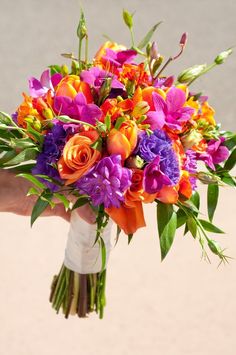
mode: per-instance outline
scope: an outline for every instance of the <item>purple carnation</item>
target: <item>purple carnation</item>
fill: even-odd
[[[151,162],[157,155],[161,156],[163,152],[167,149],[172,148],[172,144],[170,139],[164,131],[156,129],[151,135],[145,134],[147,133],[143,134],[139,137],[139,145],[137,154],[147,162]]]
[[[77,185],[81,193],[88,194],[91,198],[93,205],[96,206],[103,204],[106,209],[113,206],[119,208],[122,201],[124,201],[124,193],[128,188],[131,184],[131,178],[132,174],[130,170],[121,166],[121,155],[113,155],[112,156],[101,159],[88,173],[78,180]]]
[[[185,153],[186,159],[184,164],[183,169],[189,172],[190,173],[190,182],[193,190],[195,190],[197,186],[196,184],[196,180],[198,180],[193,176],[191,176],[191,174],[196,174],[197,170],[197,154],[195,151],[191,150],[187,150]]]
[[[165,185],[172,186],[177,184],[179,180],[180,176],[180,171],[178,159],[176,154],[172,146],[172,142],[165,132],[160,130],[155,130],[153,134],[149,136],[146,134],[140,137],[138,154],[147,162],[149,163],[144,170],[144,189],[149,193],[155,193],[161,189]]]
[[[36,175],[38,174],[42,175],[46,175],[52,178],[60,183],[61,179],[57,170],[53,165],[53,164],[57,162],[60,157],[65,144],[66,136],[66,132],[62,125],[54,125],[52,129],[45,137],[42,149],[42,152],[38,155],[36,165],[32,170],[32,174]],[[45,179],[41,179],[44,184],[53,191],[57,190],[59,188],[56,184],[49,182]]]

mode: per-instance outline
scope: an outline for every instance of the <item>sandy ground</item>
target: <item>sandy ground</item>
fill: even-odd
[[[155,212],[151,205],[146,211],[148,228],[139,231],[130,246],[126,245],[126,237],[122,238],[112,253],[108,269],[107,296],[108,300],[104,320],[100,321],[94,316],[85,320],[74,318],[67,320],[53,312],[48,301],[49,287],[53,274],[57,272],[63,259],[68,223],[55,218],[39,220],[31,230],[28,219],[1,213],[0,264],[1,285],[0,302],[0,355],[18,355],[107,354],[190,355],[236,355],[236,349],[236,285],[236,263],[233,259],[229,266],[217,269],[217,261],[212,257],[212,265],[202,262],[199,244],[189,236],[184,237],[179,233],[165,262],[161,264],[155,220]],[[165,20],[157,35],[160,51],[165,55],[175,54],[181,33],[188,30],[190,39],[185,56],[169,68],[175,72],[196,63],[210,62],[219,51],[236,43],[236,27],[235,22],[236,2],[232,0],[164,1],[100,1],[90,0],[81,3],[86,13],[91,36],[90,43],[92,55],[102,41],[101,34],[106,33],[118,41],[128,43],[127,31],[122,25],[120,14],[123,7],[135,12],[137,39],[152,25],[161,18]],[[75,29],[79,15],[79,2],[75,1],[0,0],[0,69],[1,73],[0,88],[0,108],[12,113],[20,101],[21,91],[26,90],[28,75],[39,76],[40,72],[49,64],[63,61],[58,54],[76,49]],[[235,92],[236,64],[235,53],[226,64],[199,81],[195,88],[210,94],[211,104],[217,109],[217,117],[226,129],[235,129],[236,96]],[[221,195],[220,203],[215,222],[226,231],[227,235],[213,236],[228,248],[228,253],[236,258],[235,219],[235,192],[225,187]],[[201,187],[201,195],[205,195],[205,187]]]

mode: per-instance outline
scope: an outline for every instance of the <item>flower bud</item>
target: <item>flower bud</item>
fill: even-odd
[[[128,28],[131,29],[133,26],[133,20],[132,16],[128,11],[124,9],[123,12],[123,19]]]
[[[67,65],[63,64],[61,67],[61,73],[64,77],[65,76],[69,74],[69,70]]]
[[[214,240],[208,239],[208,246],[211,251],[216,255],[220,255],[222,254],[222,250],[219,244]]]
[[[222,52],[215,58],[214,62],[218,65],[224,63],[226,59],[227,59],[229,55],[231,55],[233,51],[232,48],[230,48]]]
[[[185,151],[192,148],[193,146],[198,144],[203,138],[201,133],[195,130],[193,130],[181,137],[181,141],[185,150]]]
[[[44,109],[42,111],[43,117],[49,120],[53,119],[54,116],[52,110],[49,108]]]
[[[155,42],[153,42],[150,49],[150,55],[151,59],[157,59],[159,57],[158,52],[157,43]]]
[[[163,84],[163,86],[167,87],[171,87],[173,84],[175,80],[175,77],[174,76],[171,76],[167,77]]]
[[[205,64],[201,64],[203,65],[196,65],[185,70],[180,73],[177,79],[179,83],[187,83],[193,80],[199,76],[206,68],[208,66]]]
[[[85,19],[83,11],[81,10],[80,20],[77,28],[77,35],[80,40],[81,40],[87,35],[87,31]]]
[[[126,167],[130,168],[134,168],[141,169],[144,165],[144,161],[140,156],[136,155],[137,156],[130,156],[126,161]]]
[[[179,44],[181,45],[179,46],[185,47],[187,42],[187,33],[186,32],[182,34]]]
[[[196,175],[197,179],[198,179],[204,184],[217,184],[221,182],[220,178],[215,175],[209,173],[203,172],[198,172]]]
[[[150,107],[146,101],[142,101],[138,102],[136,106],[134,108],[132,112],[132,116],[135,117],[139,117],[146,114],[149,111]]]

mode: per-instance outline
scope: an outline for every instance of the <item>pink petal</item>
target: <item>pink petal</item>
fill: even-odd
[[[40,81],[42,85],[44,88],[53,89],[53,87],[51,82],[50,69],[46,69],[42,74],[40,78]]]
[[[166,102],[168,109],[169,112],[174,112],[178,110],[183,106],[186,101],[186,96],[184,92],[180,89],[173,87],[167,92]]]

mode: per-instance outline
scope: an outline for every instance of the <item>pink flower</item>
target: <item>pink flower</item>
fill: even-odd
[[[154,108],[155,106],[155,111],[149,111],[147,115],[147,120],[144,122],[150,124],[152,130],[161,129],[165,125],[172,129],[177,130],[181,130],[183,124],[189,120],[191,116],[194,112],[194,109],[186,106],[184,106],[186,99],[185,93],[180,89],[173,87],[167,92],[165,101],[162,96],[155,92],[152,93]]]
[[[42,74],[39,80],[34,77],[30,77],[29,80],[29,90],[30,94],[33,98],[37,98],[42,96],[48,92],[49,89],[54,90],[54,88],[60,81],[62,79],[62,75],[58,73],[54,74],[51,78],[50,71],[50,69],[46,69]]]
[[[213,170],[215,170],[215,164],[219,164],[223,162],[227,159],[229,155],[229,151],[227,147],[223,145],[225,138],[221,137],[220,138],[219,140],[210,140],[208,143],[207,151],[204,153],[199,155],[197,159],[202,160]]]

